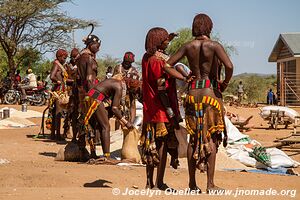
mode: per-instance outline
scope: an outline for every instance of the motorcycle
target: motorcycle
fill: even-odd
[[[45,87],[38,87],[32,89],[26,90],[26,98],[24,101],[30,102],[28,103],[32,105],[40,106],[44,105],[49,98],[50,98],[50,94],[47,91]],[[4,96],[4,102],[7,104],[11,104],[22,103],[22,98],[21,100],[22,95],[21,88],[19,87],[16,89],[12,89],[7,92]]]
[[[4,98],[5,94],[9,91],[9,87],[8,87],[4,84],[2,85],[0,85],[0,102],[1,104],[4,103]]]

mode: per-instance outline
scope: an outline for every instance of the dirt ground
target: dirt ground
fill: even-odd
[[[51,141],[46,139],[34,139],[31,137],[39,132],[40,118],[29,119],[38,125],[30,128],[16,129],[4,129],[0,130],[0,159],[6,159],[10,162],[6,164],[0,164],[0,199],[6,200],[15,199],[37,199],[41,200],[48,199],[148,199],[150,198],[150,191],[144,190],[146,173],[144,167],[101,165],[89,165],[80,163],[62,162],[54,161],[54,157],[58,151],[63,145]],[[233,191],[242,190],[275,190],[280,193],[283,190],[295,190],[299,193],[290,193],[287,196],[267,194],[262,196],[254,195],[246,196],[244,195],[236,197],[232,195],[214,196],[203,194],[199,196],[177,194],[188,187],[188,173],[186,169],[182,169],[174,170],[168,167],[166,170],[165,182],[178,191],[176,196],[163,193],[154,195],[151,199],[170,199],[174,198],[183,199],[231,199],[235,198],[242,199],[300,199],[300,178],[296,176],[289,176],[271,175],[241,172],[232,172],[216,171],[215,178],[215,183],[219,186]],[[272,145],[274,139],[288,135],[293,129],[268,130],[268,125],[258,116],[259,110],[256,108],[239,108],[229,107],[228,110],[244,117],[254,116],[250,123],[256,127],[247,133],[250,137],[259,141],[264,145]],[[206,187],[206,175],[197,173],[197,179],[199,187],[205,192]],[[113,192],[125,192],[127,187],[130,190],[129,195],[113,195]],[[289,152],[285,152],[300,163],[300,155],[293,155]],[[44,107],[27,107],[30,109],[42,112]],[[11,106],[19,110],[21,106]],[[299,107],[296,111],[300,112]],[[295,170],[300,172],[299,168]],[[5,107],[0,105],[0,108]]]

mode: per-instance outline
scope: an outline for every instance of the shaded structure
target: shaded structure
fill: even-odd
[[[277,89],[278,101],[281,104],[279,105],[300,106],[300,32],[293,33],[284,33],[280,34],[278,39],[268,59],[269,62],[277,62]]]

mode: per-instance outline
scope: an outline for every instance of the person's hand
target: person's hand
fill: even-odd
[[[134,127],[132,123],[128,121],[125,126],[129,129],[133,129]]]
[[[61,81],[57,81],[57,84],[60,85],[61,83]]]
[[[194,80],[196,76],[192,75],[192,73],[191,73],[186,77],[184,78],[186,78],[185,81],[187,83],[189,83]]]

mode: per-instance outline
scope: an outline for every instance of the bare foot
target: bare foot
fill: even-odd
[[[198,194],[201,194],[202,192],[200,188],[196,185],[192,186],[189,186],[190,191],[195,191],[197,195]]]
[[[154,188],[154,184],[149,184],[147,183],[145,187],[145,189],[150,189]]]
[[[92,151],[90,157],[90,158],[97,159],[101,157],[99,156],[97,156],[95,151]]]
[[[207,194],[224,194],[222,193],[226,190],[224,189],[219,187],[214,185],[215,186],[209,187],[207,188],[206,191]]]
[[[163,185],[157,186],[157,185],[152,188],[152,189],[156,190],[160,190],[164,191],[168,190],[170,192],[175,192],[176,190],[172,188],[171,188],[165,184],[161,184]]]

